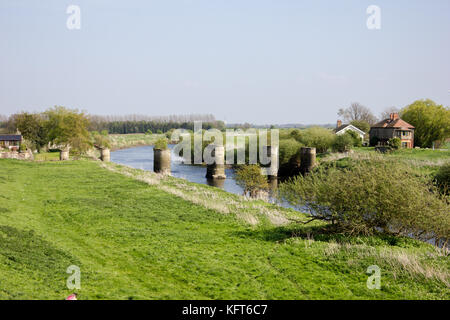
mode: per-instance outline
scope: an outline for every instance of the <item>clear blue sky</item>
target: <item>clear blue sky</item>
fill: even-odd
[[[55,105],[82,109],[94,114],[140,114],[157,115],[199,113],[211,113],[227,122],[278,123],[335,123],[337,109],[357,101],[371,108],[376,115],[389,106],[402,107],[417,99],[430,98],[441,104],[450,105],[450,0],[370,0],[311,1],[291,0],[141,0],[0,0],[0,114],[10,114],[21,110],[40,111]],[[68,30],[66,9],[71,3],[81,7],[81,30]],[[381,8],[381,30],[368,30],[366,8],[373,3]]]

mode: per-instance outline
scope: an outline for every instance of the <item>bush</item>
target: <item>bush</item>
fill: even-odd
[[[338,152],[346,152],[350,150],[354,143],[352,136],[346,133],[340,135],[336,135],[335,140],[332,147],[333,147],[333,151]]]
[[[168,149],[168,143],[166,138],[160,138],[155,142],[154,149],[164,150]]]
[[[392,149],[396,150],[400,148],[401,146],[401,142],[400,138],[396,137],[395,137],[393,138],[392,138],[388,140],[388,144]]]
[[[296,140],[294,139],[287,139],[285,140],[280,140],[279,143],[279,164],[282,165],[292,162],[298,159],[299,161],[300,153],[300,149],[303,145]]]
[[[434,181],[441,191],[443,193],[448,195],[450,192],[450,163],[448,163],[440,167],[434,178]]]
[[[352,138],[352,145],[355,147],[361,147],[362,145],[362,141],[360,136],[355,131],[349,130],[345,132]]]
[[[26,145],[23,143],[21,143],[19,147],[19,152],[25,152],[27,149]]]
[[[330,168],[326,169],[320,168],[305,177],[299,176],[280,186],[280,197],[302,210],[309,209],[312,214],[311,220],[323,220],[329,222],[338,230],[347,234],[362,234],[369,235],[381,232],[387,234],[407,236],[412,235],[419,239],[426,240],[434,238],[448,240],[450,236],[450,205],[447,198],[441,196],[434,185],[428,180],[418,175],[413,169],[403,162],[385,161],[381,157],[368,160],[355,161],[348,169]]]
[[[102,130],[102,133],[98,133],[97,131],[96,131],[91,132],[92,139],[91,137],[92,143],[93,145],[98,148],[110,148],[111,146],[111,142],[106,132],[106,136]]]
[[[144,133],[147,135],[152,135],[152,131],[149,129]]]
[[[319,127],[312,127],[299,132],[300,136],[297,140],[303,144],[308,147],[314,147],[317,149],[317,153],[323,153],[327,151],[327,150],[331,148],[335,138],[335,134],[330,130],[325,128]]]
[[[239,167],[236,171],[235,179],[237,184],[243,188],[244,190],[243,194],[245,195],[249,194],[252,197],[256,197],[260,191],[268,189],[267,177],[261,173],[261,169],[259,165],[244,165]]]

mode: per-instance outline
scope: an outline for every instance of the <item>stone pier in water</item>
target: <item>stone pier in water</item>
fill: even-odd
[[[160,149],[154,149],[154,172],[157,173],[165,174],[170,175],[171,173],[171,150],[169,149],[162,150]]]
[[[208,164],[207,167],[206,178],[211,179],[226,179],[225,168],[225,148],[222,146],[215,146],[214,150],[211,153],[212,156],[215,157],[215,163],[211,164]]]

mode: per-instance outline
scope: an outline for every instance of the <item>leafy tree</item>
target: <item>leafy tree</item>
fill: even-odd
[[[323,153],[327,151],[332,145],[335,139],[335,135],[332,130],[321,127],[311,127],[300,132],[300,136],[298,139],[302,144],[308,147],[315,147],[318,153]]]
[[[281,165],[286,164],[290,162],[294,162],[298,159],[299,161],[300,149],[303,145],[295,139],[285,139],[279,141],[279,164]]]
[[[154,148],[157,149],[164,150],[168,149],[168,143],[166,138],[159,138],[155,143]]]
[[[39,114],[34,114],[23,112],[12,116],[12,120],[15,128],[19,130],[24,138],[31,143],[31,147],[35,149],[40,152],[41,148],[47,144],[48,140],[47,129],[43,117]]]
[[[372,113],[369,108],[366,107],[357,102],[353,102],[348,108],[342,108],[338,110],[338,115],[348,122],[355,121],[364,121],[370,124],[374,124],[377,120],[375,116]]]
[[[346,152],[350,150],[354,143],[354,141],[351,135],[346,132],[346,133],[338,135],[336,135],[335,140],[333,143],[333,150],[337,152]]]
[[[59,106],[57,106],[46,111],[45,115],[48,119],[46,123],[46,127],[48,131],[48,137],[51,142],[64,148],[69,147],[75,152],[81,153],[87,150],[91,145],[89,133],[87,129],[89,124],[89,119],[84,113],[69,109]]]
[[[256,197],[260,191],[268,189],[267,177],[261,173],[261,169],[259,165],[253,164],[251,165],[243,165],[239,167],[236,171],[235,179],[237,184],[244,189],[243,195],[250,195],[250,197]]]
[[[401,118],[415,127],[414,138],[415,145],[423,147],[431,147],[434,141],[442,141],[449,137],[450,137],[450,109],[441,105],[437,105],[434,101],[428,99],[426,100],[418,100],[401,110]]]
[[[91,131],[92,143],[95,147],[102,149],[105,148],[111,148],[111,142],[107,134],[106,135],[104,131],[101,133],[96,132],[98,131],[93,131],[92,133]]]
[[[309,222],[315,220],[323,220],[329,222],[337,231],[349,234],[375,234],[380,232],[405,236],[412,235],[423,240],[434,238],[448,240],[450,236],[450,203],[440,194],[429,180],[417,175],[417,171],[409,165],[403,162],[374,157],[374,159],[354,161],[346,168],[341,169],[334,167],[324,168],[320,167],[307,176],[298,176],[290,181],[279,186],[280,196],[302,210],[308,209],[311,213],[311,218]]]
[[[144,133],[147,135],[152,135],[152,131],[149,129]]]
[[[362,141],[360,135],[354,131],[350,130],[349,130],[344,133],[350,136],[352,140],[352,146],[357,147],[361,147],[362,145]]]
[[[367,122],[363,120],[354,120],[349,123],[361,130],[367,133],[370,131],[370,124]]]

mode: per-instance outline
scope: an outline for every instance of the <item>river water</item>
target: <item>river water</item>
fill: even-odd
[[[172,176],[190,181],[196,183],[205,184],[221,188],[228,192],[238,194],[242,194],[243,190],[236,182],[234,178],[234,169],[226,169],[226,174],[227,178],[219,180],[206,179],[206,166],[187,165],[183,164],[183,158],[176,155],[172,152],[171,159],[171,168]],[[141,169],[149,171],[153,171],[153,146],[140,146],[111,152],[111,161],[120,164],[129,166],[137,169]],[[169,145],[169,148],[173,150],[174,145]]]

